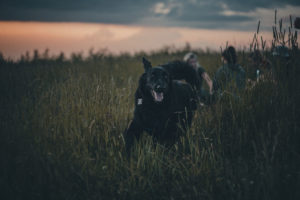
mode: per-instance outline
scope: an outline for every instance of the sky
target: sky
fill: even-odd
[[[67,54],[71,52],[87,52],[91,47],[96,50],[106,48],[115,53],[127,51],[131,52],[153,50],[169,45],[182,46],[188,41],[193,48],[206,48],[217,49],[228,42],[236,46],[244,46],[249,44],[256,29],[259,19],[261,23],[261,31],[265,38],[270,38],[274,17],[274,10],[278,9],[278,18],[283,18],[287,25],[290,17],[300,16],[300,0],[250,0],[246,1],[232,0],[124,0],[0,0],[0,50],[4,55],[15,59],[27,50],[37,49],[42,50],[48,48],[54,54],[63,51]]]

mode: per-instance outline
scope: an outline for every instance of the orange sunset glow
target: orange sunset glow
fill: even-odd
[[[51,54],[55,55],[64,52],[67,56],[74,52],[81,52],[85,53],[92,48],[96,51],[100,49],[106,48],[113,53],[128,52],[132,53],[143,50],[145,51],[154,50],[167,46],[173,45],[176,47],[183,47],[188,41],[193,48],[208,48],[216,50],[225,45],[227,41],[231,44],[241,48],[249,45],[253,36],[254,32],[227,30],[214,30],[190,28],[173,28],[150,27],[122,25],[83,23],[57,23],[35,22],[8,22],[2,21],[0,24],[0,50],[4,56],[15,60],[27,51],[31,52],[35,49],[42,51],[49,49]],[[272,35],[268,32],[263,32],[262,34],[265,39],[269,40]]]

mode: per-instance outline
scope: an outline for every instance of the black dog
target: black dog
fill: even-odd
[[[135,106],[134,117],[128,128],[124,133],[124,137],[126,145],[127,152],[129,152],[134,141],[134,139],[138,139],[144,130],[151,135],[152,135],[155,140],[165,144],[173,144],[192,122],[193,112],[196,108],[196,99],[194,91],[190,85],[179,81],[173,80],[169,72],[175,71],[182,68],[175,65],[172,67],[169,66],[173,64],[152,68],[151,63],[144,58],[143,61],[145,72],[140,79],[138,88],[135,94]]]

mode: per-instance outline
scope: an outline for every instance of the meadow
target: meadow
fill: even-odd
[[[169,151],[160,145],[155,145],[146,133],[134,147],[133,152],[128,158],[125,150],[122,134],[132,118],[134,107],[134,94],[140,76],[143,72],[142,57],[146,57],[155,65],[162,64],[177,59],[182,59],[184,54],[192,50],[196,52],[200,63],[212,78],[217,68],[221,65],[220,52],[197,49],[192,49],[188,46],[180,49],[166,47],[153,52],[139,52],[133,55],[127,54],[113,55],[106,51],[90,52],[88,58],[75,53],[68,59],[63,54],[50,57],[47,52],[41,53],[36,50],[32,56],[26,55],[17,61],[8,60],[0,56],[0,104],[1,160],[0,177],[1,199],[244,199],[300,199],[300,110],[299,106],[300,98],[299,69],[300,57],[297,40],[286,44],[290,49],[291,59],[288,66],[272,60],[270,49],[266,48],[263,41],[259,43],[258,30],[249,49],[260,48],[264,55],[270,58],[272,63],[280,69],[289,67],[289,75],[280,74],[280,79],[275,83],[271,81],[263,81],[243,93],[240,102],[226,94],[221,100],[210,106],[198,106],[192,126],[184,136]],[[239,64],[247,68],[249,51],[238,50]],[[274,45],[286,39],[280,38],[280,30],[278,36],[274,35]]]

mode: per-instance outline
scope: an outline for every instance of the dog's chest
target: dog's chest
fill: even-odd
[[[169,109],[166,107],[154,107],[156,106],[151,107],[146,105],[140,105],[139,108],[140,114],[142,114],[145,118],[158,119],[162,119],[168,116],[170,113]]]
[[[150,129],[155,127],[160,126],[166,122],[169,117],[171,113],[168,108],[169,107],[159,106],[150,106],[146,104],[140,104],[142,105],[138,105],[137,110],[138,108],[138,112],[144,127],[146,127]]]

